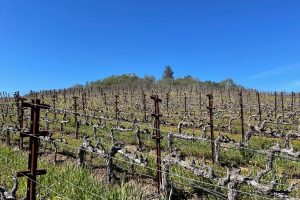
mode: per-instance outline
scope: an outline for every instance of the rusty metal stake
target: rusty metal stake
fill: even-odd
[[[37,170],[38,157],[39,151],[39,136],[44,136],[48,135],[48,131],[39,131],[39,127],[40,109],[50,109],[49,105],[40,104],[40,100],[39,99],[35,99],[30,103],[23,103],[22,107],[30,107],[31,109],[31,125],[30,132],[24,132],[22,133],[22,137],[29,137],[30,139],[29,154],[28,167],[28,171],[21,171],[17,173],[17,176],[20,177],[27,176],[28,178],[27,190],[26,199],[29,200],[36,200],[36,195],[37,175],[41,175],[46,174],[46,170]]]
[[[274,109],[275,115],[275,121],[277,117],[277,92],[275,92],[274,94],[275,96],[274,108],[275,107]]]
[[[213,96],[212,94],[208,94],[207,96],[209,100],[209,107],[207,107],[207,108],[209,112],[210,120],[209,125],[210,125],[211,141],[211,147],[212,159],[212,163],[214,164],[216,163],[215,146],[214,128],[213,121]]]
[[[27,100],[25,99],[20,97],[19,93],[18,91],[15,95],[17,107],[18,116],[19,128],[19,136],[20,134],[19,141],[19,149],[22,150],[23,148],[23,137],[21,137],[21,134],[23,130],[23,124],[24,108],[22,106],[24,102],[24,100]]]
[[[298,105],[300,108],[300,93],[298,93]]]
[[[56,95],[53,95],[52,98],[53,109],[54,108],[53,110],[54,114],[54,120],[58,119],[57,118],[56,109],[55,111],[56,105]]]
[[[119,100],[118,102],[119,95],[115,95],[115,114],[116,126],[120,125],[119,124],[119,107],[118,109]]]
[[[257,99],[258,103],[259,113],[259,122],[261,123],[262,122],[261,111],[260,97],[260,96],[259,92],[256,92]]]
[[[240,111],[241,119],[240,117],[241,121],[242,135],[242,139],[243,143],[245,143],[245,139],[244,124],[244,117],[243,104],[243,100],[242,89],[239,93],[240,99]]]
[[[155,119],[154,127],[155,135],[153,135],[153,139],[157,140],[156,141],[156,145],[157,161],[157,174],[158,190],[158,194],[160,194],[160,192],[162,181],[161,161],[161,141],[160,141],[162,138],[160,134],[160,118],[162,115],[160,114],[159,107],[159,102],[161,102],[161,99],[158,98],[158,95],[154,95],[150,97],[154,100],[155,111],[152,115]]]
[[[283,121],[284,119],[284,101],[283,92],[281,92],[281,103],[282,115]]]
[[[64,104],[66,104],[66,90],[64,88],[63,92]]]
[[[77,103],[77,98],[79,98],[75,96],[71,97],[73,98],[73,102],[74,114],[74,120],[75,122],[74,121],[75,125],[76,127],[77,119],[77,108],[78,104]]]
[[[293,113],[294,107],[294,95],[295,95],[293,91],[292,94],[291,101],[292,99],[291,106],[291,110]]]
[[[184,94],[184,105],[185,115],[187,112],[187,100],[186,91]]]

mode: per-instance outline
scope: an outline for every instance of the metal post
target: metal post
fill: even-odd
[[[158,194],[160,194],[160,192],[162,181],[161,161],[161,141],[160,141],[162,138],[160,134],[160,119],[161,115],[159,109],[159,102],[161,102],[161,99],[158,98],[158,95],[154,95],[150,98],[154,100],[155,111],[152,115],[155,119],[154,127],[155,135],[153,135],[153,139],[157,140],[156,141],[156,145],[157,161],[157,174],[158,190]]]
[[[202,111],[201,107],[202,103],[202,95],[200,91],[199,96],[199,112],[201,117]]]
[[[284,119],[284,101],[283,92],[281,92],[281,103],[282,115],[283,121]]]
[[[259,92],[256,92],[257,99],[258,103],[259,115],[259,122],[261,123],[262,122],[261,111],[260,97],[260,96]]]
[[[244,117],[243,106],[243,102],[242,89],[239,93],[240,99],[240,111],[241,119],[240,117],[241,121],[242,135],[242,139],[243,143],[245,142],[245,138],[244,125]]]
[[[213,116],[213,96],[212,94],[208,94],[207,96],[209,100],[209,106],[208,108],[210,117],[210,121],[209,126],[210,124],[211,141],[211,146],[212,158],[212,162],[214,165],[216,161],[215,150],[215,140],[214,133]]]
[[[74,119],[75,123],[74,121],[75,125],[76,127],[77,117],[77,108],[78,104],[77,103],[77,98],[79,98],[75,96],[71,97],[73,98],[73,102],[74,114]]]
[[[291,99],[292,97],[291,101],[292,99],[291,106],[291,110],[293,113],[294,107],[294,92],[292,92],[292,96]]]
[[[56,109],[55,111],[56,105],[56,97],[54,94],[52,97],[52,102],[54,110],[53,108],[54,118],[55,121],[57,117],[56,114]]]
[[[275,117],[275,121],[277,117],[277,92],[274,93],[275,97],[273,98],[275,98],[274,107],[275,107],[274,109],[275,115],[274,113]]]
[[[31,123],[30,132],[25,133],[21,133],[23,137],[30,137],[29,155],[28,166],[28,171],[22,171],[17,173],[17,176],[20,177],[27,176],[28,178],[27,190],[26,199],[29,200],[36,200],[36,195],[37,175],[41,175],[46,173],[46,170],[37,170],[38,157],[39,151],[39,136],[45,136],[49,133],[46,131],[39,131],[39,124],[40,110],[41,108],[45,109],[49,109],[50,107],[51,106],[40,104],[40,99],[34,99],[31,104],[29,103],[25,103],[21,106],[26,107],[30,107],[31,109]]]
[[[23,130],[23,124],[24,108],[22,106],[24,102],[24,100],[27,100],[25,99],[20,97],[19,93],[18,91],[15,95],[17,107],[18,116],[19,128],[19,136],[20,134],[19,141],[19,149],[22,150],[23,148],[23,137],[21,137],[21,134]]]
[[[167,92],[166,97],[166,105],[167,115],[169,115],[169,100],[170,92],[171,91]]]
[[[63,92],[64,104],[66,104],[66,90],[64,88]]]
[[[119,96],[117,95],[115,95],[115,117],[117,127],[119,124],[118,120],[119,122],[119,113],[118,102],[119,104],[118,100]]]
[[[187,112],[187,100],[186,91],[184,94],[184,108],[186,114]]]

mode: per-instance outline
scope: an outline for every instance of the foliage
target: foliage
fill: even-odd
[[[217,89],[222,89],[220,88],[227,89],[241,87],[235,83],[232,79],[226,79],[220,82],[207,81],[203,82],[197,78],[190,75],[185,76],[174,79],[173,75],[174,73],[171,67],[168,65],[164,71],[163,76],[161,80],[156,81],[155,77],[151,75],[146,75],[143,77],[139,77],[133,73],[131,74],[114,75],[100,80],[90,82],[85,85],[88,87],[90,86],[95,87],[102,87],[111,88],[115,87],[122,88],[138,88],[142,87],[148,89],[157,84],[158,85],[164,87],[176,86],[180,87],[197,86],[208,86],[213,87]],[[76,88],[81,87],[81,85],[76,85]]]
[[[162,80],[169,80],[167,79],[172,80],[174,79],[174,73],[170,65],[167,65],[165,68],[164,72],[163,73]]]
[[[233,87],[237,87],[237,85],[233,80],[228,78],[229,79],[226,79],[222,81],[219,83],[220,85],[221,86],[225,88],[225,89],[229,89]]]
[[[183,86],[195,85],[199,85],[201,83],[198,79],[191,76],[192,75],[188,75],[182,78],[177,78],[174,83],[174,85]]]
[[[122,182],[118,185],[112,186],[108,184],[101,184],[94,178],[94,174],[85,168],[77,168],[68,162],[63,165],[58,166],[48,162],[47,159],[41,159],[39,163],[39,167],[48,169],[46,175],[40,176],[38,178],[39,197],[45,197],[49,192],[49,199],[60,199],[64,198],[79,199],[97,199],[101,197],[104,199],[112,199],[121,200],[134,199],[138,200],[143,198],[143,195],[138,185],[133,183],[126,183]],[[19,151],[15,151],[5,146],[1,146],[0,151],[0,162],[1,168],[0,181],[0,185],[8,186],[10,189],[13,185],[11,175],[16,173],[19,169],[26,169],[27,159],[26,153]],[[19,178],[18,200],[26,194],[26,178]],[[56,183],[64,182],[64,186]]]
[[[139,79],[135,74],[125,74],[121,75],[115,75],[105,78],[102,80],[100,80],[93,82],[90,83],[91,86],[101,86],[108,87],[125,85],[129,87],[133,86],[135,82]]]

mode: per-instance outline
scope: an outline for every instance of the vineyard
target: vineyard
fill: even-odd
[[[243,199],[300,199],[300,93],[270,93],[238,88],[227,89],[210,86],[164,87],[155,84],[150,87],[104,87],[88,86],[57,90],[34,92],[21,97],[17,91],[13,97],[5,93],[1,93],[0,112],[1,147],[0,152],[0,199],[10,200],[21,199],[172,199],[228,199],[232,200]]]

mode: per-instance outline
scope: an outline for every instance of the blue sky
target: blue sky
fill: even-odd
[[[130,0],[116,1],[50,0],[46,1],[30,0],[0,0],[0,90],[11,92],[18,90],[22,91],[69,87],[77,83],[83,83],[115,74],[134,73],[140,76],[147,75],[154,75],[159,79],[166,64],[173,66],[176,78],[189,74],[203,80],[219,81],[230,77],[240,84],[261,90],[273,90],[300,91],[300,1],[255,0],[185,1],[156,1]]]

